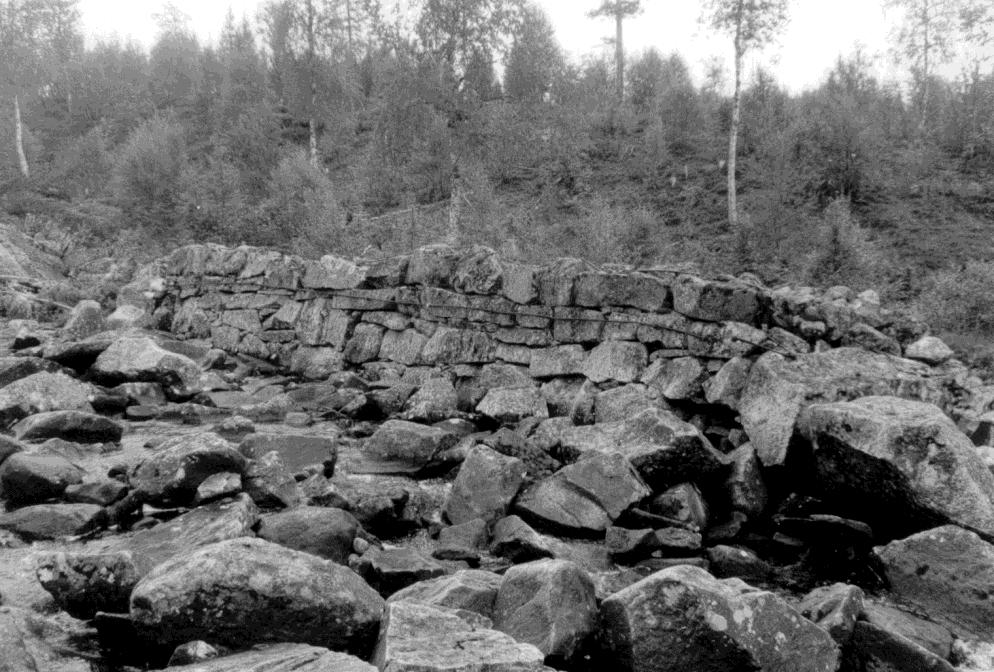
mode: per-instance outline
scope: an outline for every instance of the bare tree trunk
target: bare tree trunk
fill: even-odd
[[[732,116],[729,137],[729,142],[727,166],[728,220],[729,227],[734,230],[738,228],[739,220],[737,208],[736,170],[737,156],[737,141],[741,119],[741,73],[743,54],[741,39],[741,16],[737,24],[734,47],[735,51],[735,75]]]
[[[623,34],[623,15],[619,6],[616,15],[616,83],[618,104],[624,103],[624,57]]]
[[[19,165],[20,172],[23,178],[30,179],[30,172],[28,163],[23,144],[23,131],[18,97],[16,94],[14,100],[15,134],[15,142]]]

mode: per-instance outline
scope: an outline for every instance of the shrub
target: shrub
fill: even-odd
[[[852,216],[848,199],[840,198],[832,201],[825,210],[813,233],[807,240],[815,246],[807,257],[804,275],[806,281],[818,285],[847,285],[855,288],[878,287],[886,280],[886,260]]]
[[[249,242],[290,250],[308,257],[316,258],[330,252],[345,254],[351,252],[355,242],[344,237],[344,216],[335,197],[332,183],[321,169],[311,164],[305,152],[296,151],[283,159],[273,171],[269,183],[269,196],[263,205],[264,216],[263,225],[256,228]]]
[[[967,333],[988,336],[994,333],[994,262],[971,261],[958,270],[945,270],[935,273],[917,301],[917,306],[923,317],[933,328],[962,334]]]
[[[184,173],[180,206],[182,210],[185,227],[198,240],[216,240],[229,244],[237,244],[252,234],[252,212],[240,187],[241,183],[238,169],[229,162],[215,154],[210,156],[204,166],[198,169],[189,166]]]
[[[182,196],[188,159],[182,126],[176,122],[162,117],[155,117],[136,128],[119,152],[114,171],[114,191],[125,212],[151,231],[157,232],[162,237],[174,237],[180,233]]]
[[[83,135],[74,139],[60,152],[56,154],[50,181],[62,185],[67,192],[75,198],[97,196],[106,188],[114,168],[113,157],[109,150],[109,141],[105,130],[102,125],[98,125]]]
[[[535,247],[539,259],[548,258],[548,250],[554,250],[556,254],[579,257],[598,263],[620,263],[642,265],[658,259],[660,255],[659,236],[660,222],[650,211],[643,207],[632,209],[622,206],[609,204],[598,197],[579,216],[548,227],[542,231],[541,239]]]
[[[257,202],[265,196],[268,180],[272,171],[280,161],[280,131],[279,120],[269,105],[261,102],[244,110],[234,121],[222,128],[218,135],[217,144],[223,149],[223,159],[238,169],[241,180],[241,189],[251,202]]]

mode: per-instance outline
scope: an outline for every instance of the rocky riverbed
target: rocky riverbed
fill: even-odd
[[[936,342],[917,334],[891,354],[854,344],[784,355],[761,351],[690,356],[653,345],[656,366],[632,365],[636,344],[541,350],[545,362],[584,357],[577,371],[501,361],[473,364],[338,363],[334,371],[290,372],[264,359],[214,348],[215,343],[152,330],[139,310],[111,315],[84,301],[60,327],[23,320],[0,321],[0,599],[0,670],[19,672],[163,668],[204,672],[366,670],[640,670],[994,670],[994,486],[985,416],[994,397]]]

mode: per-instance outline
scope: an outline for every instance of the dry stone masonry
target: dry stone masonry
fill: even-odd
[[[475,411],[501,422],[581,413],[584,395],[598,398],[598,424],[610,418],[612,400],[626,418],[636,409],[692,403],[736,412],[756,454],[766,467],[783,464],[798,415],[811,401],[835,401],[870,395],[891,395],[950,407],[959,394],[966,372],[943,343],[926,333],[925,325],[883,309],[874,291],[855,294],[843,286],[820,292],[807,288],[768,289],[752,276],[707,278],[660,268],[596,267],[577,259],[561,259],[543,267],[509,262],[484,247],[459,251],[443,245],[424,247],[407,256],[356,262],[330,256],[315,261],[256,248],[198,245],[181,248],[160,263],[166,289],[158,297],[156,318],[181,338],[207,338],[219,349],[272,361],[304,377],[323,378],[342,368],[354,368],[369,380],[414,375],[425,367],[448,368],[459,378],[478,377],[483,397],[452,394],[461,410]],[[508,364],[515,375],[479,380],[480,370]]]
[[[750,275],[710,277],[664,268],[597,267],[574,258],[533,266],[501,258],[489,249],[430,246],[393,259],[307,259],[253,247],[187,246],[142,271],[109,317],[94,302],[81,302],[59,330],[24,322],[0,330],[0,639],[0,668],[23,672],[78,670],[82,659],[108,669],[435,672],[744,670],[842,672],[994,670],[994,386],[983,385],[925,325],[882,307],[874,292],[767,287]],[[34,568],[29,589],[19,569]]]

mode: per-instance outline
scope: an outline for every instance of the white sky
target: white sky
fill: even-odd
[[[898,18],[894,11],[884,12],[881,0],[793,0],[790,23],[778,44],[753,57],[750,64],[761,63],[769,67],[785,87],[794,92],[818,85],[840,55],[849,55],[859,43],[868,55],[877,57],[877,76],[886,80],[903,77],[904,70],[894,63],[890,50],[889,36]],[[730,65],[730,40],[713,34],[699,25],[700,3],[693,0],[645,0],[646,11],[625,23],[626,50],[631,53],[652,46],[665,53],[680,52],[699,79],[707,59],[717,56]],[[116,35],[122,38],[131,37],[148,47],[154,39],[156,28],[153,15],[159,12],[163,3],[159,0],[80,0],[84,29],[90,40]],[[575,57],[601,49],[610,49],[601,40],[613,35],[613,22],[605,19],[588,19],[585,13],[600,4],[599,0],[536,0],[550,15],[561,45]],[[191,17],[194,28],[203,41],[212,41],[217,35],[229,6],[238,16],[254,17],[261,0],[172,0],[174,4]],[[956,68],[952,66],[949,74],[955,74]]]

